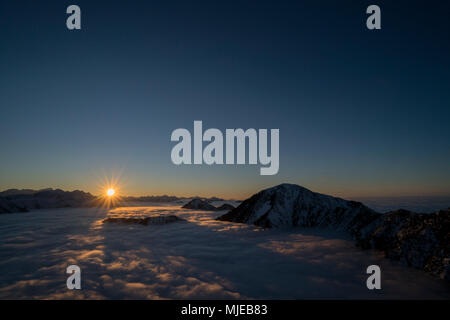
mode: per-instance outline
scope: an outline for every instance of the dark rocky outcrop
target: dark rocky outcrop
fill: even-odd
[[[210,204],[206,201],[199,198],[194,198],[196,199],[193,199],[183,206],[182,207],[182,208],[189,209],[202,210],[215,211],[216,209],[217,208]]]
[[[404,210],[400,210],[383,214],[375,212],[361,203],[338,198],[313,192],[298,185],[283,184],[278,186],[261,191],[243,202],[236,208],[221,216],[216,220],[246,223],[269,228],[276,227],[302,226],[307,227],[328,227],[346,232],[353,236],[358,246],[368,249],[370,248],[382,250],[388,258],[399,260],[408,265],[428,272],[441,278],[450,279],[450,210],[442,210],[436,213],[428,214],[419,214]]]
[[[357,238],[357,244],[363,248],[371,248],[381,250],[385,253],[386,257],[400,261],[409,266],[424,270],[434,275],[450,280],[450,209],[445,210],[441,210],[435,213],[427,214],[414,213],[406,210],[399,210],[383,214],[377,219],[362,229],[359,238]]]

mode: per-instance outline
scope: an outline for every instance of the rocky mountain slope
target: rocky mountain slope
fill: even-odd
[[[450,241],[450,210],[445,210],[430,214],[419,214],[403,210],[382,214],[374,211],[358,202],[345,200],[338,198],[313,192],[298,185],[282,184],[257,193],[226,214],[219,217],[217,220],[247,223],[269,228],[298,226],[311,227],[328,227],[346,232],[353,236],[359,246],[363,248],[372,248],[384,251],[388,258],[399,260],[406,264],[426,271],[446,279],[450,279],[450,259],[449,255]]]
[[[264,227],[285,227],[292,226],[325,227],[331,226],[337,229],[348,231],[353,234],[357,234],[361,228],[378,218],[380,214],[375,212],[361,203],[353,201],[349,201],[334,197],[313,192],[300,186],[291,184],[283,184],[264,190],[254,195],[250,198],[242,202],[238,207],[217,219],[220,220],[253,224]]]
[[[405,210],[398,210],[383,214],[377,219],[362,229],[359,238],[357,238],[357,244],[363,248],[371,248],[384,251],[386,257],[396,260],[400,260],[404,264],[420,269],[445,279],[450,280],[450,209],[448,209],[429,214],[420,214]]]

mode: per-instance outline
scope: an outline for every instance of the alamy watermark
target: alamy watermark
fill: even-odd
[[[72,30],[81,30],[81,8],[77,5],[71,5],[66,8],[66,13],[71,15],[67,17],[66,22],[67,29]],[[377,30],[381,29],[381,8],[377,5],[369,5],[366,10],[366,14],[370,14],[366,21],[366,27],[370,30]]]
[[[241,165],[246,164],[246,159],[248,158],[248,164],[261,164],[260,175],[274,175],[278,173],[279,169],[279,129],[270,129],[270,156],[269,153],[269,144],[268,129],[255,129],[251,128],[244,131],[243,129],[226,129],[225,134],[225,143],[223,133],[218,129],[213,128],[207,129],[203,134],[203,126],[202,121],[194,121],[193,140],[189,130],[183,128],[179,128],[173,131],[171,135],[171,141],[179,142],[173,148],[171,154],[171,160],[175,165],[188,164],[205,164],[209,165],[216,164],[220,165],[225,164],[236,164]],[[209,143],[203,149],[203,142]],[[246,149],[248,149],[248,157],[246,155]],[[192,146],[193,148],[193,160],[192,157]]]
[[[71,265],[67,267],[66,272],[68,274],[72,274],[67,278],[66,283],[66,285],[69,290],[71,290],[75,289],[80,290],[81,288],[81,270],[79,266],[75,265]]]
[[[370,275],[366,281],[366,285],[369,290],[373,290],[375,289],[380,290],[381,288],[381,270],[379,266],[377,265],[371,265],[367,267],[366,273]]]

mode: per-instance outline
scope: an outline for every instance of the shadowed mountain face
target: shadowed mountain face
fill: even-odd
[[[446,210],[431,214],[419,214],[404,210],[383,214],[378,213],[358,202],[349,201],[313,192],[298,185],[282,184],[257,193],[226,214],[219,217],[218,220],[252,224],[264,227],[288,227],[292,226],[315,227],[329,227],[346,232],[353,236],[361,247],[383,250],[387,257],[401,261],[406,264],[426,271],[446,279],[450,279],[450,260],[449,256],[450,240],[450,211]]]
[[[387,257],[396,260],[400,260],[406,265],[415,267],[446,279],[450,279],[450,209],[449,209],[430,214],[420,214],[405,210],[398,210],[384,214],[367,226],[361,230],[361,237],[357,240],[357,244],[363,248],[372,248],[384,251]]]

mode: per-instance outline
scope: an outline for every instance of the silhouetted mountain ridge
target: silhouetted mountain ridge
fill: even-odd
[[[0,192],[0,214],[4,213],[27,212],[36,209],[52,208],[75,207],[87,207],[101,205],[102,201],[101,197],[97,197],[91,194],[79,190],[71,191],[65,191],[58,189],[47,188],[38,190],[28,189],[10,189]],[[120,202],[173,202],[182,203],[190,198],[180,197],[165,195],[159,196],[142,196],[138,197],[128,196],[120,196]],[[216,197],[204,198],[194,197],[199,199],[214,208],[216,208],[208,203],[216,201],[222,201],[223,199]],[[223,205],[219,210],[229,210],[235,207],[228,205]]]
[[[35,191],[28,189],[19,190],[15,189],[11,189],[0,193],[0,213],[26,212],[34,209],[53,208],[76,207],[89,207],[98,205],[98,198],[89,193],[78,190],[72,191],[64,191],[60,189],[44,189]]]

